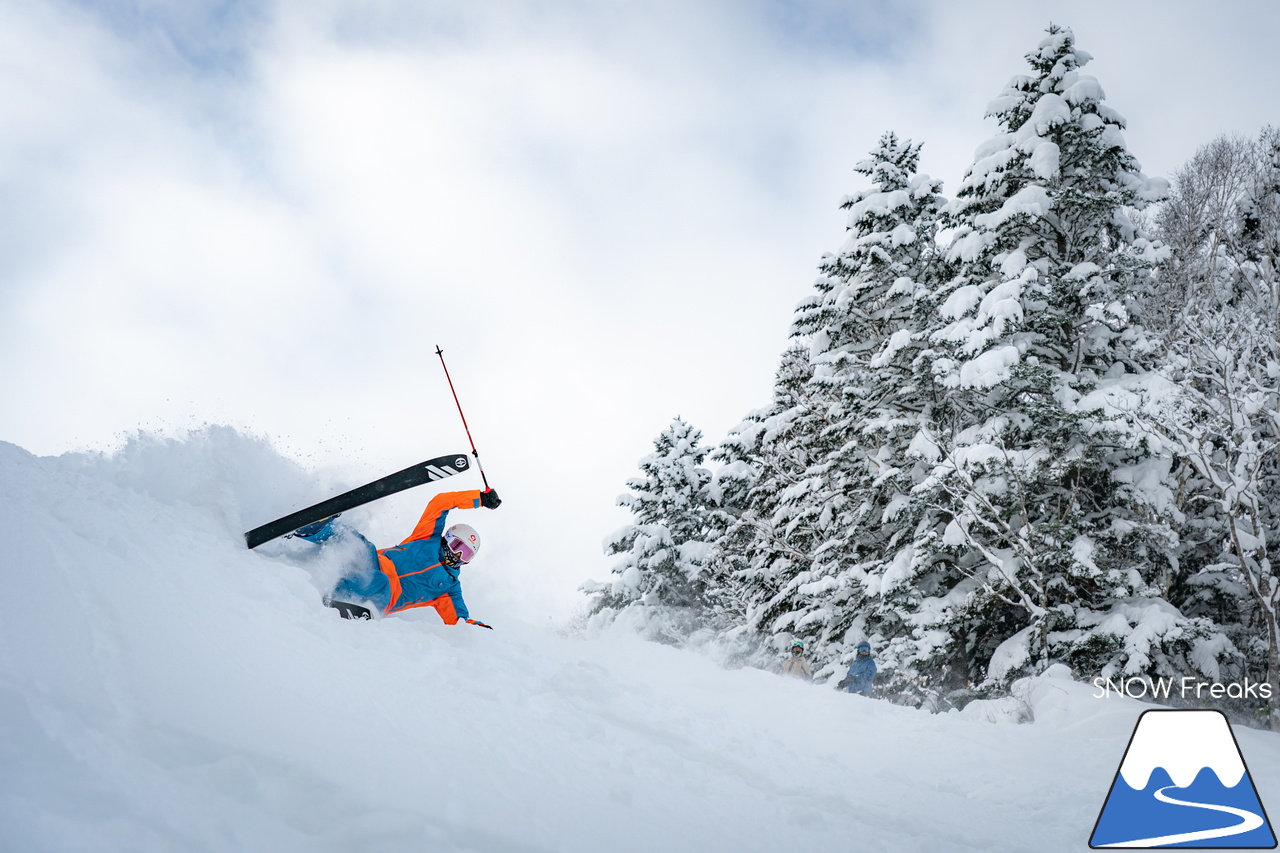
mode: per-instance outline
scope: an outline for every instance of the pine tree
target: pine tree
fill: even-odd
[[[901,559],[895,552],[918,521],[910,494],[921,472],[916,456],[927,435],[933,382],[918,361],[931,313],[931,279],[944,266],[934,237],[943,203],[938,182],[917,173],[920,146],[887,132],[869,157],[854,168],[872,184],[841,203],[848,213],[846,242],[837,253],[823,257],[813,294],[796,308],[792,334],[808,342],[811,371],[803,394],[809,409],[795,415],[808,421],[807,465],[788,511],[791,518],[804,518],[810,534],[804,542],[805,560],[792,562],[764,612],[776,617],[768,629],[806,638],[815,663],[835,667],[851,658],[855,644],[897,617],[893,599],[912,595],[919,567],[889,577]]]
[[[1051,26],[1038,48],[1026,56],[1032,72],[1014,77],[988,109],[1002,131],[979,150],[946,221],[957,230],[948,255],[961,271],[936,293],[942,325],[931,334],[933,374],[948,393],[935,412],[941,459],[920,488],[933,491],[951,518],[943,532],[924,532],[944,550],[925,558],[950,559],[964,578],[926,608],[951,641],[926,667],[960,655],[969,660],[971,678],[999,681],[1061,659],[1086,672],[1176,674],[1208,629],[1204,622],[1185,618],[1159,596],[1170,568],[1163,556],[1173,540],[1162,513],[1168,493],[1142,434],[1116,413],[1115,400],[1141,386],[1154,350],[1129,311],[1162,251],[1126,214],[1161,198],[1167,185],[1145,177],[1123,141],[1124,119],[1106,105],[1097,80],[1079,71],[1090,59],[1067,29]]]
[[[796,626],[793,612],[788,605],[790,593],[804,583],[818,535],[813,514],[804,499],[810,487],[805,474],[813,460],[813,448],[821,419],[822,402],[813,396],[812,372],[806,347],[793,347],[784,352],[775,380],[773,405],[752,413],[732,430],[715,455],[724,464],[715,478],[719,490],[736,490],[740,507],[719,538],[718,563],[721,573],[733,575],[743,609],[742,621],[752,633],[771,639],[776,651],[789,644]]]
[[[624,613],[648,638],[675,644],[685,641],[695,632],[719,620],[731,597],[724,579],[715,575],[711,555],[718,517],[706,491],[712,476],[702,465],[709,450],[701,446],[701,433],[678,417],[654,440],[654,452],[640,460],[641,476],[628,480],[629,493],[618,497],[618,504],[631,510],[634,520],[605,540],[607,554],[622,556],[611,571],[618,576],[611,584],[590,584],[583,590],[593,595],[592,612]]]

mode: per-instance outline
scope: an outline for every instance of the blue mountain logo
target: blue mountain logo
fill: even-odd
[[[1144,849],[1175,847],[1253,849],[1274,849],[1278,844],[1229,723],[1221,712],[1212,710],[1151,710],[1141,714],[1091,836],[1090,847]]]

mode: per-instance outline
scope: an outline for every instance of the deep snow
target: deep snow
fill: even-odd
[[[934,715],[750,670],[727,671],[701,655],[643,642],[620,632],[586,636],[553,626],[520,608],[520,590],[538,579],[516,576],[513,543],[491,543],[464,577],[469,608],[497,630],[443,626],[431,611],[366,623],[345,622],[320,605],[321,588],[337,570],[287,542],[247,552],[240,532],[333,490],[257,441],[217,427],[180,439],[137,436],[116,454],[39,457],[0,442],[0,541],[3,545],[4,606],[0,620],[0,851],[92,851],[780,851],[784,850],[1083,851],[1143,704],[1123,699],[1093,699],[1093,687],[1056,674],[1022,685],[1036,722],[1001,726],[966,714]],[[1264,806],[1280,804],[1280,737],[1237,727],[1236,732]],[[419,505],[437,488],[476,486],[464,482],[414,490]],[[378,527],[378,509],[360,519]]]

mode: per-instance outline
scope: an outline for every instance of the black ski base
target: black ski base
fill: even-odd
[[[464,454],[452,454],[425,461],[325,501],[295,512],[245,533],[246,544],[250,549],[311,523],[415,486],[432,482],[468,469],[469,461]]]
[[[358,605],[346,602],[330,600],[325,603],[328,607],[338,610],[343,619],[349,619],[372,620],[372,613],[368,608]]]

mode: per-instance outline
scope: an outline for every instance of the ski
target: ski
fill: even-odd
[[[367,608],[353,603],[331,600],[326,602],[327,606],[338,611],[343,619],[356,620],[372,620],[372,612]]]
[[[470,462],[464,454],[453,454],[425,461],[309,507],[302,509],[244,533],[247,547],[251,549],[305,525],[415,486],[439,480],[468,469]]]

